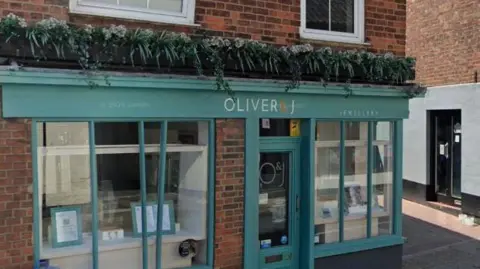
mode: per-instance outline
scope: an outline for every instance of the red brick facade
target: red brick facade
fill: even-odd
[[[300,0],[196,0],[195,21],[200,26],[154,25],[149,23],[90,16],[68,14],[68,0],[0,0],[0,8],[2,16],[13,12],[31,21],[37,21],[51,16],[77,24],[91,24],[98,25],[123,24],[129,27],[144,27],[159,30],[166,29],[191,33],[206,31],[213,35],[254,39],[281,45],[307,41],[301,40],[299,35],[300,19]],[[0,226],[0,269],[32,269],[32,202],[31,188],[32,180],[30,147],[30,124],[21,120],[15,122],[7,121],[0,122]],[[244,173],[244,120],[217,120],[216,133],[216,201],[215,242],[215,268],[228,269],[242,268],[243,259]],[[365,0],[365,28],[366,44],[356,45],[308,41],[338,48],[350,48],[365,49],[372,52],[393,52],[398,55],[405,55],[406,9],[405,0]]]
[[[0,268],[5,269],[32,269],[33,247],[32,243],[33,229],[32,225],[33,221],[32,213],[33,211],[33,203],[31,190],[32,182],[30,140],[30,123],[24,120],[1,120],[0,123],[0,232]]]
[[[471,83],[475,82],[475,71],[480,73],[480,0],[457,0],[453,1],[447,0],[408,0],[407,19],[407,45],[406,52],[408,56],[417,57],[416,76],[418,82],[431,86],[452,84]]]
[[[215,268],[230,269],[237,269],[242,268],[243,260],[243,229],[244,205],[244,120],[232,119],[216,120],[216,200],[215,245]]]
[[[81,16],[68,13],[68,0],[0,0],[0,9],[3,15],[13,12],[24,17],[29,20],[38,20],[52,16],[78,24],[106,25],[113,24],[123,24],[129,27],[159,28],[192,33],[199,30],[209,30],[212,34],[227,37],[236,37],[249,38],[277,44],[289,44],[301,42],[299,35],[300,19],[300,0],[196,0],[195,22],[201,26],[193,27],[167,25],[155,26],[147,23],[89,16]],[[405,51],[406,11],[406,0],[365,0],[365,34],[368,45],[348,45],[349,48],[365,49],[374,52],[385,52],[390,51],[403,56]],[[346,44],[339,44],[320,42],[315,42],[335,47],[346,47]]]

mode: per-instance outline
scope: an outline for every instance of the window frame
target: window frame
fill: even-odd
[[[215,149],[215,132],[216,124],[214,119],[208,118],[166,119],[128,119],[122,120],[118,119],[110,120],[82,119],[47,119],[40,118],[31,120],[32,158],[32,172],[33,182],[32,186],[33,200],[33,221],[34,265],[38,267],[40,261],[44,255],[42,235],[42,204],[43,182],[39,180],[39,163],[41,156],[53,156],[43,149],[47,147],[38,145],[39,132],[37,127],[39,123],[88,123],[89,144],[82,145],[53,146],[54,151],[60,151],[61,155],[67,153],[77,155],[84,155],[87,151],[90,161],[89,166],[90,170],[91,182],[97,182],[97,171],[91,167],[97,168],[96,155],[102,154],[138,153],[140,156],[150,152],[159,152],[162,158],[169,152],[201,152],[207,155],[206,164],[207,173],[206,238],[206,263],[199,267],[213,268],[214,254],[215,198],[215,160],[216,156]],[[138,126],[138,131],[143,133],[140,129],[144,130],[144,122],[157,122],[162,124],[162,135],[166,138],[161,140],[159,144],[147,144],[143,139],[139,139],[138,145],[96,145],[95,140],[95,123],[103,122],[136,122]],[[163,128],[168,128],[168,123],[177,122],[195,122],[206,122],[208,132],[207,145],[186,145],[170,144],[166,142],[167,130],[163,131]],[[119,243],[118,245],[102,246],[99,233],[92,233],[92,245],[85,247],[77,247],[57,253],[53,252],[50,258],[57,258],[70,255],[77,255],[92,254],[92,259],[91,263],[94,269],[100,268],[98,258],[101,252],[119,249],[130,248],[132,244]],[[146,232],[134,245],[140,247],[142,253],[148,252],[148,246],[161,243],[163,237],[168,235],[161,232],[152,240]],[[93,184],[90,188],[92,199],[92,220],[97,224],[92,224],[92,230],[98,230],[98,197],[98,187]],[[140,167],[139,180],[146,181],[144,160]],[[142,210],[147,206],[145,193],[141,193],[141,201]],[[162,260],[161,253],[156,252],[156,260]],[[159,196],[162,203],[165,195],[165,191]],[[166,179],[164,174],[161,178],[163,184]],[[192,264],[191,269],[199,266]]]
[[[99,16],[116,18],[137,20],[161,23],[179,24],[186,25],[194,25],[195,13],[195,0],[182,0],[182,12],[180,13],[159,10],[157,11],[153,11],[146,9],[130,7],[122,7],[117,5],[101,4],[90,2],[85,2],[82,0],[69,0],[69,12],[77,14]]]
[[[354,0],[354,33],[347,33],[332,31],[312,29],[307,28],[306,25],[307,13],[306,15],[307,7],[307,0],[301,0],[301,16],[300,37],[306,39],[310,39],[314,40],[347,43],[361,44],[365,43],[365,0]]]
[[[337,146],[341,149],[341,154],[340,159],[341,165],[339,177],[339,188],[344,188],[345,166],[345,147],[353,145],[358,146],[367,146],[368,150],[367,179],[367,185],[373,186],[372,178],[373,174],[373,147],[378,145],[391,144],[394,156],[392,171],[392,197],[388,198],[391,200],[390,225],[391,233],[388,235],[380,235],[374,236],[371,234],[372,228],[372,209],[371,204],[372,198],[372,187],[368,188],[368,198],[366,219],[367,225],[366,229],[367,237],[362,239],[348,240],[343,240],[344,218],[343,214],[338,214],[339,237],[339,241],[334,243],[316,244],[311,240],[314,258],[319,258],[365,250],[401,244],[403,243],[402,232],[399,214],[401,214],[401,186],[401,161],[402,157],[401,152],[401,135],[402,129],[401,120],[389,119],[348,119],[336,121],[321,119],[312,119],[311,147],[314,153],[312,164],[312,180],[315,181],[317,173],[317,156],[316,152],[318,148]],[[334,122],[340,124],[340,133],[339,140],[333,141],[316,141],[317,125],[318,122]],[[345,122],[363,122],[368,123],[368,141],[346,140]],[[374,136],[375,122],[389,122],[391,127],[391,134],[393,138],[390,142],[375,140]],[[343,192],[340,192],[338,203],[340,208],[343,204],[344,198]],[[310,198],[313,203],[316,199],[315,195],[312,193]],[[313,228],[315,223],[310,223]],[[312,228],[312,239],[314,235]],[[315,222],[315,218],[310,219]]]

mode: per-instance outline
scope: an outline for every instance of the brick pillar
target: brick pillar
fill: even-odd
[[[240,269],[243,265],[243,257],[244,197],[244,120],[230,119],[216,121],[216,215],[215,226],[215,268],[220,269]]]
[[[30,140],[30,122],[26,120],[4,120],[0,119],[0,268],[5,269],[33,269],[33,219],[32,215],[33,211],[33,203],[31,189],[32,182]]]

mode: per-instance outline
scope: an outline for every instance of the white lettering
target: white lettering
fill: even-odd
[[[243,112],[246,110],[243,108],[241,108],[241,102],[239,98],[237,101],[237,111],[239,112]],[[248,102],[248,99],[246,99],[246,102]]]
[[[228,98],[226,99],[225,99],[224,103],[224,107],[226,111],[231,112],[235,109],[235,102],[232,98]]]
[[[268,99],[263,99],[261,100],[262,108],[261,106],[262,112],[268,112]]]
[[[259,104],[260,100],[258,99],[254,100],[256,101],[252,100],[251,99],[252,106],[254,111],[257,111],[258,109]]]
[[[242,99],[226,98],[224,101],[224,107],[225,111],[230,112],[248,112],[252,111],[257,112],[287,113],[291,115],[295,113],[295,100],[291,100],[289,106],[285,101],[276,99],[260,98],[246,98]]]
[[[273,111],[278,112],[278,109],[277,104],[278,106],[277,101],[278,100],[272,99],[270,103],[271,103],[270,105],[270,109],[272,113]]]

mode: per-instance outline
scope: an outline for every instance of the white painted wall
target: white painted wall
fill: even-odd
[[[408,180],[423,184],[427,184],[427,173],[428,169],[427,160],[427,110],[452,109],[461,109],[462,125],[462,171],[461,175],[462,179],[462,184],[461,188],[462,192],[480,196],[480,83],[472,84],[454,85],[429,88],[425,98],[415,98],[410,100],[410,112],[409,119],[404,121],[404,130],[403,177]]]

